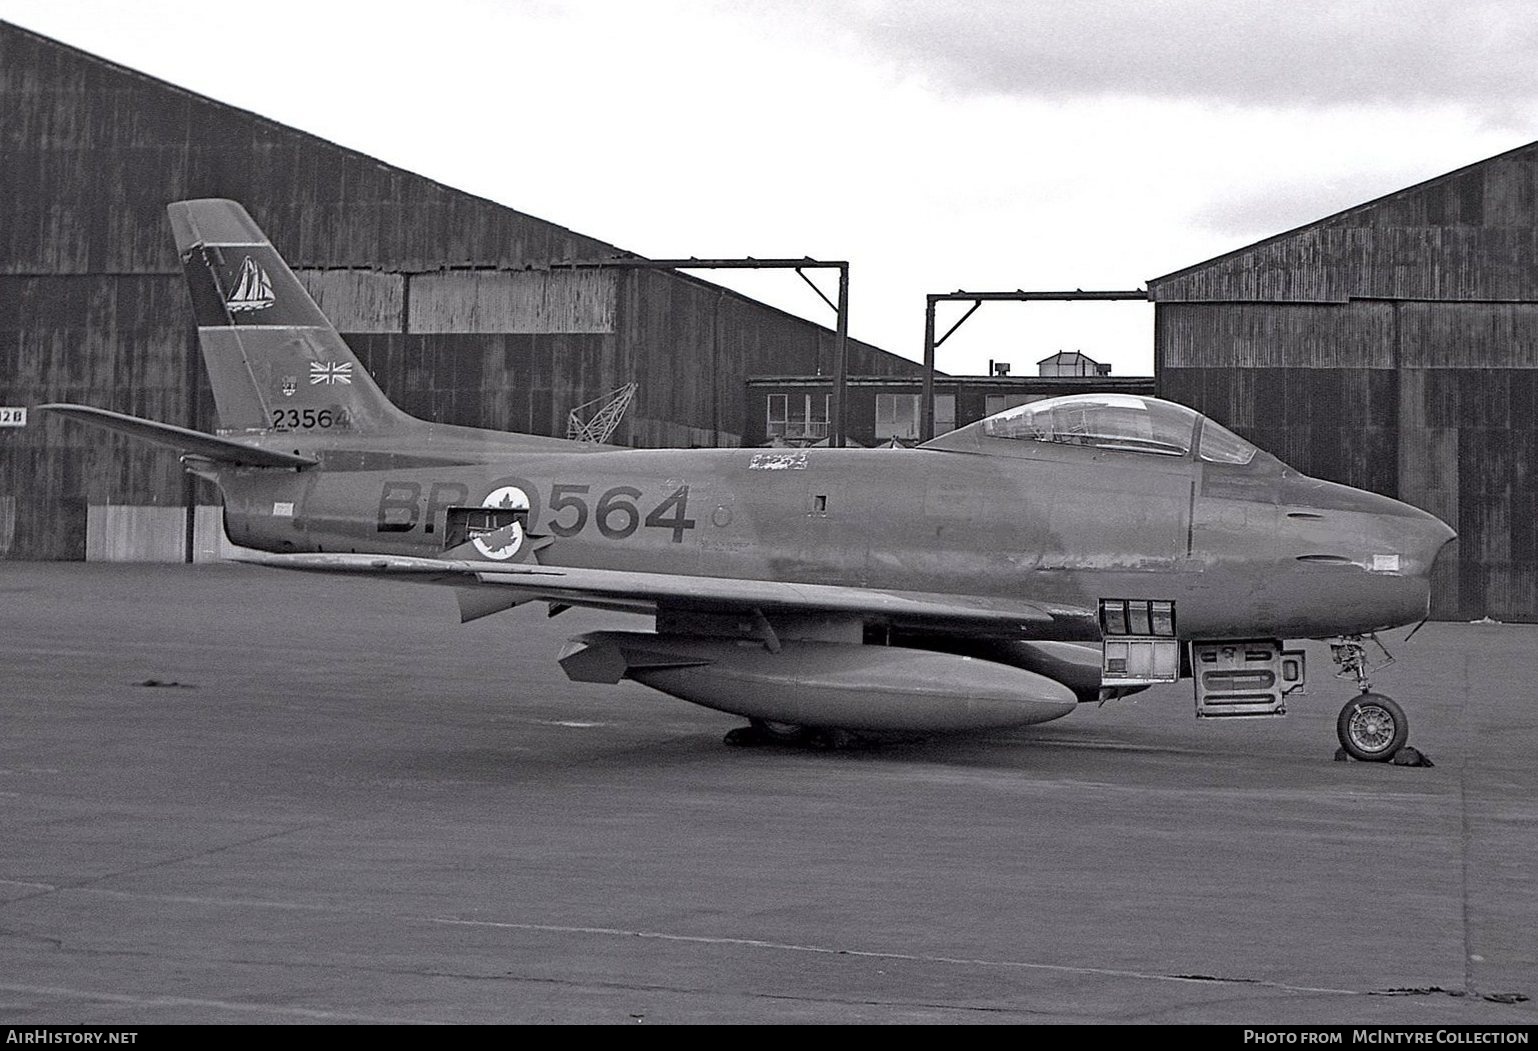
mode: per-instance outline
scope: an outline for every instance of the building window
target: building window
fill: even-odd
[[[985,416],[991,416],[1006,409],[1016,407],[1043,399],[1046,395],[1016,394],[1008,394],[1004,395],[987,395],[985,406]]]
[[[821,440],[828,436],[831,394],[774,394],[767,397],[766,421],[766,437],[783,437],[787,440]]]
[[[774,394],[767,397],[767,412],[766,435],[770,437],[784,436],[787,424],[787,396],[782,394]]]
[[[937,436],[955,429],[956,425],[956,396],[952,394],[937,394],[934,398],[934,434]]]
[[[875,436],[878,443],[894,437],[901,439],[916,439],[919,435],[919,416],[921,394],[897,394],[877,393],[876,400]],[[954,403],[951,410],[954,419]]]

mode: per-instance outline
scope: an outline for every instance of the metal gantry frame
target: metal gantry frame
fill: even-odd
[[[830,426],[830,446],[840,448],[845,447],[846,421],[847,351],[849,267],[848,261],[783,258],[758,259],[753,257],[721,258],[648,259],[633,257],[618,257],[611,259],[556,262],[528,267],[532,269],[566,270],[629,269],[684,270],[689,269],[791,269],[836,313],[834,356],[835,381]],[[810,269],[836,269],[838,273],[837,303],[833,302],[804,272]]]
[[[1147,290],[1124,290],[1090,291],[1079,289],[1068,291],[1029,291],[1017,289],[1013,291],[932,293],[927,294],[923,370],[923,390],[920,409],[920,441],[928,441],[934,437],[934,394],[935,352],[984,302],[995,301],[1147,301],[1149,297]],[[971,302],[972,306],[940,338],[935,338],[936,303],[943,301]]]
[[[637,382],[632,381],[612,391],[574,407],[568,414],[567,439],[596,444],[606,444],[616,430],[639,386]],[[593,410],[589,418],[583,420],[583,412]]]

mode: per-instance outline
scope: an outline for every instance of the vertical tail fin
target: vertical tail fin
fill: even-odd
[[[238,203],[220,198],[175,202],[167,209],[192,298],[201,349],[211,381],[221,428],[238,431],[295,431],[321,434],[379,434],[406,429],[417,422],[390,403],[257,225]]]

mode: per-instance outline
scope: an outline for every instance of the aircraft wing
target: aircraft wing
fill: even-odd
[[[845,586],[550,566],[529,562],[504,565],[417,557],[356,554],[297,554],[244,558],[240,560],[270,567],[448,585],[458,589],[463,620],[467,621],[531,601],[635,612],[655,612],[659,607],[706,612],[750,611],[844,613],[878,617],[898,625],[1014,638],[1056,636],[1070,623],[1093,625],[1095,613],[1081,608],[1019,600]]]

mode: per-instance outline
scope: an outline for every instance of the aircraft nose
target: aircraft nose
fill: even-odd
[[[1418,527],[1422,532],[1421,542],[1423,550],[1431,552],[1426,559],[1426,570],[1428,574],[1441,555],[1457,537],[1457,532],[1439,518],[1426,512],[1422,511],[1424,518],[1420,520]]]
[[[1282,500],[1291,507],[1286,516],[1297,520],[1304,543],[1318,546],[1321,561],[1354,561],[1373,571],[1406,576],[1429,576],[1438,556],[1456,536],[1456,532],[1438,517],[1410,504],[1375,493],[1317,479],[1303,477],[1290,479],[1282,487]]]
[[[1378,522],[1378,541],[1386,558],[1399,560],[1398,572],[1408,575],[1429,577],[1439,556],[1456,537],[1456,532],[1438,517],[1410,504],[1384,497],[1376,497],[1373,510]]]
[[[1284,534],[1291,542],[1279,546],[1299,563],[1297,580],[1304,581],[1306,613],[1299,617],[1307,625],[1298,633],[1306,636],[1363,633],[1424,620],[1431,606],[1433,569],[1439,555],[1455,537],[1455,531],[1434,515],[1402,501],[1336,483],[1294,475],[1279,486]],[[1328,610],[1328,617],[1319,618],[1319,610]]]

